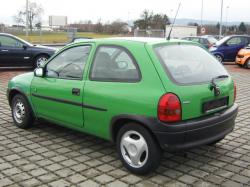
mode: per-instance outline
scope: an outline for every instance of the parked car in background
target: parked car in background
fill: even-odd
[[[47,60],[54,54],[56,50],[52,48],[39,45],[34,45],[24,40],[13,35],[4,33],[0,33],[0,68],[3,67],[25,67],[34,68],[38,67],[41,63]]]
[[[240,66],[242,67],[249,68],[250,70],[250,46],[248,46],[244,48],[239,51],[236,57],[235,63]]]
[[[201,44],[206,48],[208,49],[214,45],[217,41],[213,36],[192,36],[188,37],[185,37],[181,39],[186,40],[196,42]]]
[[[236,88],[232,78],[221,64],[206,50],[196,43],[180,40],[168,40],[156,38],[113,38],[109,39],[88,40],[66,46],[39,68],[32,72],[16,76],[9,82],[7,93],[12,112],[13,121],[16,126],[22,128],[27,128],[32,125],[35,119],[42,118],[67,127],[94,135],[116,143],[119,156],[126,168],[135,174],[145,174],[158,167],[161,159],[162,150],[178,151],[208,144],[214,144],[222,139],[233,130],[238,109],[235,102]]]
[[[244,35],[233,35],[231,36],[227,36],[220,40],[212,47],[208,50],[221,62],[226,61],[234,62],[237,54],[238,54],[239,50],[247,46],[250,42],[250,36]]]

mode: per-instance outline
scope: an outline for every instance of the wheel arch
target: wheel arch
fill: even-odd
[[[148,130],[148,131],[152,136],[154,140],[158,143],[157,139],[152,130],[153,130],[151,126],[153,126],[152,125],[149,119],[146,118],[148,117],[142,116],[134,115],[122,114],[124,115],[119,115],[112,118],[110,125],[110,135],[111,141],[115,143],[116,141],[117,136],[120,129],[125,125],[129,123],[136,123],[141,126]]]
[[[21,95],[26,99],[32,110],[33,115],[36,116],[34,110],[33,106],[30,101],[27,97],[27,96],[21,89],[17,88],[11,88],[13,89],[8,90],[7,98],[8,98],[9,105],[11,106],[11,102],[15,95],[19,94]]]
[[[34,60],[38,57],[44,55],[48,57],[50,57],[50,55],[49,54],[45,52],[40,52],[42,53],[37,53],[37,54],[33,56],[33,60]]]
[[[217,52],[213,54],[214,56],[218,55],[222,57],[223,61],[225,57],[223,53],[219,52]]]
[[[43,56],[43,55],[48,57],[48,59],[52,56],[45,52],[41,52],[36,54],[35,54],[32,59],[33,64],[34,64],[37,57],[42,56]]]
[[[245,67],[246,67],[247,63],[250,59],[250,57],[248,57],[245,61],[243,65]]]

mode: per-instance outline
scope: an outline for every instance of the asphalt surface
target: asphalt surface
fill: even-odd
[[[18,129],[13,123],[9,106],[6,99],[6,86],[9,79],[14,76],[26,72],[24,71],[0,71],[0,186],[56,186],[60,187],[67,186],[82,186],[86,187],[97,186],[112,186],[116,187],[125,186],[199,186],[203,187],[210,186],[250,186],[250,70],[242,69],[235,65],[226,65],[226,67],[236,82],[237,86],[237,102],[240,107],[234,131],[219,143],[213,146],[203,146],[186,152],[176,153],[176,154],[165,152],[160,166],[156,171],[145,176],[137,176],[130,173],[122,166],[113,144],[93,136],[71,130],[46,122],[39,121],[31,128],[27,130]]]

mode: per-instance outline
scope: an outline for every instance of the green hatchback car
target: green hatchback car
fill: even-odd
[[[142,174],[150,172],[160,164],[162,150],[176,151],[188,149],[198,146],[216,143],[222,139],[233,130],[238,109],[235,103],[236,87],[231,77],[221,64],[207,51],[197,44],[191,42],[179,40],[170,40],[150,38],[112,38],[108,39],[93,39],[67,45],[40,67],[33,72],[23,74],[15,77],[9,82],[7,93],[15,125],[21,128],[27,128],[33,124],[34,120],[41,118],[79,131],[91,134],[116,143],[119,156],[124,166],[133,173]]]

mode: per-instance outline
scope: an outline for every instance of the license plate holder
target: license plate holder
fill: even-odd
[[[203,103],[202,107],[202,111],[203,113],[207,113],[217,110],[225,108],[229,105],[228,104],[229,97],[227,97],[229,96],[218,99],[208,101]]]

